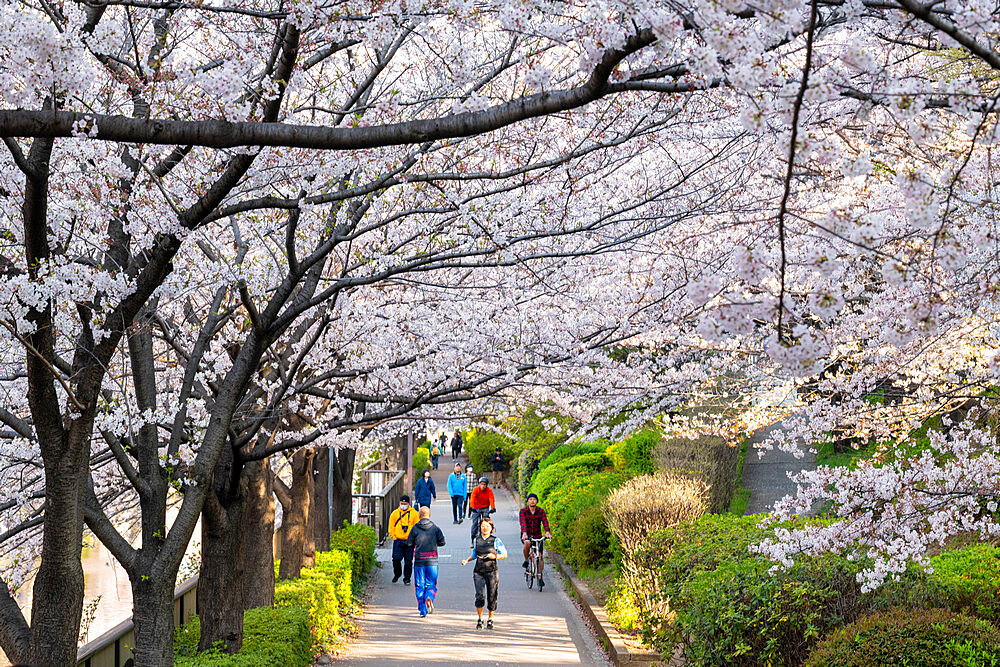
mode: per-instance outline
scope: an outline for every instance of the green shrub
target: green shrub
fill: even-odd
[[[357,586],[364,581],[375,563],[374,553],[377,541],[376,531],[371,527],[359,524],[352,524],[345,522],[342,528],[331,533],[330,549],[347,551],[351,558],[351,574],[353,583]]]
[[[429,448],[421,446],[416,449],[412,457],[412,464],[413,470],[419,474],[419,471],[430,468]]]
[[[543,500],[556,487],[578,474],[596,472],[600,471],[608,467],[609,462],[607,456],[601,453],[589,453],[570,457],[550,466],[536,474],[530,485],[530,492],[534,492]]]
[[[1000,632],[989,623],[944,610],[895,609],[873,614],[838,630],[818,644],[805,663],[806,667],[875,667],[885,665],[905,665],[909,667],[994,666],[1000,665]]]
[[[544,507],[546,509],[553,532],[552,547],[565,556],[572,566],[579,568],[594,567],[605,562],[610,562],[620,550],[617,540],[605,527],[594,534],[594,539],[599,541],[591,545],[602,560],[598,560],[584,557],[583,562],[576,559],[582,552],[573,549],[576,532],[575,526],[579,518],[594,508],[599,508],[601,502],[611,489],[615,488],[625,482],[627,477],[621,473],[615,472],[591,473],[583,470],[552,490],[545,500]]]
[[[636,579],[627,582],[643,612],[641,625],[646,639],[662,651],[671,652],[679,641],[687,658],[695,665],[733,664],[748,665],[800,664],[818,637],[841,624],[852,622],[867,612],[912,603],[924,589],[925,574],[910,572],[902,581],[888,583],[873,593],[861,593],[858,573],[867,563],[832,554],[817,558],[801,557],[789,570],[771,572],[775,564],[750,551],[749,547],[772,535],[777,528],[803,524],[807,520],[799,519],[776,526],[760,526],[760,516],[741,517],[726,514],[710,515],[652,534],[636,555]]]
[[[616,628],[627,630],[635,630],[638,626],[641,611],[635,598],[620,577],[608,593],[605,605],[609,619]]]
[[[509,437],[494,431],[480,429],[476,429],[464,435],[464,450],[468,455],[471,462],[477,472],[483,472],[493,469],[490,460],[498,445],[508,462],[517,457],[523,447]]]
[[[612,561],[614,557],[613,538],[611,532],[606,524],[604,514],[599,503],[594,502],[576,515],[569,529],[571,540],[568,551],[566,554],[573,567],[580,569],[595,568]]]
[[[954,611],[962,611],[994,623],[1000,622],[1000,549],[990,544],[980,544],[960,549],[946,552],[932,558],[930,562],[933,572],[929,577],[929,585],[936,598],[934,603]]]
[[[650,429],[637,432],[620,442],[610,445],[605,452],[617,470],[626,471],[636,474],[646,474],[653,473],[656,467],[653,457],[653,449],[662,438],[658,431]]]
[[[179,667],[269,667],[273,665],[282,665],[290,667],[308,667],[313,661],[313,643],[310,631],[310,619],[305,609],[296,606],[278,608],[272,607],[252,609],[245,612],[243,646],[235,656],[214,649],[197,654],[197,646],[200,639],[200,624],[197,616],[175,630],[175,664]]]
[[[575,455],[590,453],[603,453],[608,449],[608,445],[603,442],[594,442],[590,443],[576,443],[562,444],[550,452],[538,463],[538,471],[544,470],[553,464]]]
[[[329,577],[309,569],[304,569],[301,577],[277,581],[275,586],[274,601],[275,607],[303,608],[308,612],[315,642],[325,646],[330,645],[337,636],[349,628],[348,622],[344,619],[341,601],[351,604],[350,594],[345,600],[338,595],[340,577]]]

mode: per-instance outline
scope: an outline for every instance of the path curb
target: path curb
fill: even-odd
[[[604,647],[614,665],[632,665],[643,664],[648,665],[663,664],[661,655],[654,651],[638,651],[630,649],[608,617],[606,609],[598,603],[586,583],[579,578],[571,567],[555,551],[549,550],[545,560],[554,563],[561,573],[570,584],[597,638]],[[504,485],[519,507],[521,506],[520,494],[504,479]]]

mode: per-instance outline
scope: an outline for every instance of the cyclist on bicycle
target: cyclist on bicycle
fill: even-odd
[[[470,509],[474,516],[471,527],[470,544],[474,545],[476,537],[479,532],[479,524],[483,517],[487,516],[495,511],[495,497],[492,490],[489,487],[488,479],[484,476],[479,478],[479,483],[471,492],[469,503]]]
[[[538,568],[538,577],[541,585],[543,585],[542,574],[544,563],[542,556],[544,543],[540,541],[543,537],[547,539],[551,538],[546,512],[538,506],[538,498],[536,494],[531,493],[527,496],[526,507],[521,509],[519,513],[519,518],[524,559],[523,568],[527,569],[529,565],[528,560],[530,556],[532,540],[536,540],[539,555]]]

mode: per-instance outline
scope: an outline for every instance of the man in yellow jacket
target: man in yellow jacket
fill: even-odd
[[[407,546],[407,539],[412,528],[419,520],[419,513],[411,507],[409,496],[404,494],[400,499],[399,507],[390,514],[389,521],[389,534],[393,539],[392,560],[394,576],[392,580],[394,584],[403,576],[404,584],[409,585],[411,581],[413,565],[414,546]]]

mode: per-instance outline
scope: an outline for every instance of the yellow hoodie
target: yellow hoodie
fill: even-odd
[[[389,533],[391,537],[395,539],[406,540],[411,529],[419,520],[419,513],[410,506],[405,512],[400,508],[395,509],[390,515],[389,522]]]

